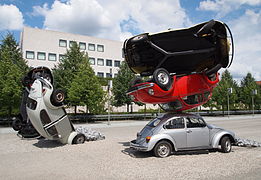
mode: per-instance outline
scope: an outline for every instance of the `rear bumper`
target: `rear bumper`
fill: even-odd
[[[130,147],[135,149],[139,151],[148,151],[148,147],[140,145],[136,143],[136,140],[132,140],[130,143]]]

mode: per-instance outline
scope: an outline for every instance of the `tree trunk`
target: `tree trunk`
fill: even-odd
[[[78,113],[77,112],[77,106],[75,104],[74,109],[74,114]]]

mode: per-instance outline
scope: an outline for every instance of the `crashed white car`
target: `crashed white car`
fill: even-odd
[[[52,74],[45,75],[41,68],[34,68],[32,74],[32,78],[29,78],[32,84],[29,91],[29,95],[27,99],[27,113],[34,127],[38,132],[42,136],[48,139],[53,140],[57,140],[64,144],[68,143],[69,144],[80,144],[85,142],[85,135],[81,133],[77,133],[69,119],[63,106],[64,96],[65,98],[64,92],[60,90],[54,90],[52,83]]]

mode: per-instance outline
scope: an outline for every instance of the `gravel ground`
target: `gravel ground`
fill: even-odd
[[[86,125],[81,125],[94,128],[107,136],[105,140],[89,142],[79,145],[62,145],[55,141],[45,140],[21,140],[9,129],[0,128],[0,171],[1,179],[77,179],[175,179],[252,179],[261,179],[261,148],[234,147],[231,153],[226,154],[215,151],[180,152],[163,159],[154,157],[151,153],[138,152],[129,148],[129,141],[135,138],[137,132],[140,131],[146,122],[144,121],[131,121],[126,122],[111,122],[110,127],[105,123]],[[254,117],[250,116],[238,116],[219,118],[205,118],[207,122],[234,131],[238,137],[254,140],[261,142],[261,116],[255,115]]]

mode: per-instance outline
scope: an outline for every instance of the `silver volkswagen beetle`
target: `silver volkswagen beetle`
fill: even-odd
[[[193,114],[181,114],[167,113],[152,120],[142,129],[140,133],[137,133],[137,139],[130,142],[130,146],[135,149],[141,151],[154,151],[155,156],[160,157],[166,157],[174,151],[188,150],[207,149],[216,149],[220,148],[221,152],[228,153],[232,150],[232,144],[236,143],[235,134],[232,132],[206,123],[201,116]]]

